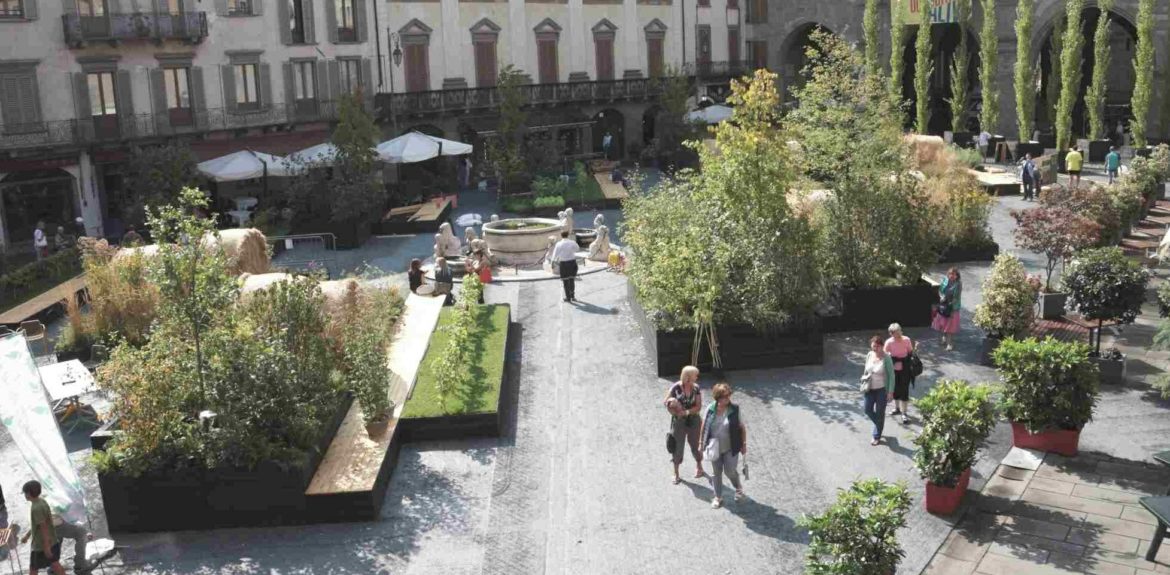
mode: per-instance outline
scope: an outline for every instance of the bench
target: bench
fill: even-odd
[[[1156,497],[1144,497],[1139,500],[1140,504],[1157,519],[1158,524],[1155,528],[1155,532],[1145,557],[1147,561],[1154,562],[1167,530],[1168,524],[1170,524],[1170,496],[1158,496]]]

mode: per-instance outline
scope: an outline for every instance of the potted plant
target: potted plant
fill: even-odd
[[[989,275],[983,284],[983,301],[976,308],[974,323],[986,332],[983,341],[981,360],[983,364],[990,365],[990,355],[1003,339],[1011,337],[1019,338],[1026,335],[1034,320],[1034,303],[1039,286],[1032,283],[1021,261],[1011,254],[1001,254],[996,257]]]
[[[1099,395],[1099,378],[1096,366],[1088,356],[1088,346],[1078,342],[1063,342],[1050,338],[1040,340],[1029,338],[1024,340],[1006,339],[992,355],[1003,384],[998,408],[1012,426],[1013,446],[1049,451],[1068,456],[1076,456],[1080,431],[1090,420]]]
[[[1095,338],[1091,338],[1094,348],[1090,355],[1101,371],[1101,382],[1109,384],[1118,384],[1123,381],[1125,372],[1125,356],[1116,350],[1111,350],[1103,355],[1101,351],[1101,329],[1106,320],[1121,325],[1132,324],[1141,312],[1141,307],[1145,300],[1150,274],[1137,263],[1126,258],[1121,248],[1110,247],[1085,251],[1073,261],[1063,279],[1064,290],[1069,293],[1071,306],[1086,319],[1098,321]]]
[[[923,420],[923,430],[913,441],[918,447],[914,459],[921,476],[927,481],[925,503],[928,512],[948,516],[958,508],[969,482],[971,465],[976,461],[978,451],[995,424],[995,407],[991,399],[991,388],[987,386],[972,386],[963,380],[944,380],[936,384],[926,396],[916,402]]]
[[[1013,233],[1019,247],[1034,252],[1043,254],[1046,258],[1044,287],[1040,294],[1041,314],[1042,319],[1055,319],[1061,317],[1064,312],[1067,294],[1053,291],[1051,285],[1052,276],[1057,264],[1066,261],[1076,251],[1093,245],[1099,237],[1101,227],[1096,222],[1067,208],[1059,206],[1046,206],[1038,208],[1011,212],[1018,225]]]
[[[877,479],[857,480],[847,489],[839,491],[837,501],[820,515],[803,516],[798,523],[810,531],[810,542],[805,562],[806,573],[821,575],[892,575],[904,554],[896,538],[896,531],[906,525],[905,517],[910,507],[909,495],[904,485],[887,483]]]

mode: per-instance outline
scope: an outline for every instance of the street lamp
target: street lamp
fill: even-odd
[[[392,123],[392,127],[395,135],[398,135],[398,131],[394,106],[395,87],[394,86],[395,72],[394,68],[400,67],[403,55],[400,45],[400,35],[388,29],[389,45],[393,47],[391,53],[393,66],[390,72],[390,89],[391,93],[390,102],[390,111]]]

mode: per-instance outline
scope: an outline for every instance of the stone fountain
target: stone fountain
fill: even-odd
[[[485,223],[482,228],[483,238],[496,259],[503,265],[518,266],[530,266],[539,264],[546,254],[548,236],[559,237],[563,227],[561,221],[545,218],[511,218]]]

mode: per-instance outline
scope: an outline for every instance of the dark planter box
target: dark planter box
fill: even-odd
[[[1091,355],[1090,360],[1097,365],[1100,373],[1100,383],[1107,385],[1120,385],[1124,383],[1126,371],[1126,363],[1124,355],[1121,359],[1105,359]]]
[[[1134,148],[1134,156],[1137,157],[1149,158],[1152,154],[1153,148],[1151,147],[1147,147],[1143,148]]]
[[[823,364],[824,351],[820,317],[812,316],[761,332],[748,325],[716,325],[723,369],[728,370],[757,369]],[[632,282],[627,282],[630,305],[650,353],[656,359],[658,376],[676,377],[684,366],[691,364],[691,354],[695,333],[693,329],[666,331],[657,328],[641,307]],[[712,369],[709,346],[704,339],[699,355],[700,361],[697,367],[707,372]]]
[[[939,486],[927,481],[924,502],[925,508],[930,513],[938,515],[950,515],[956,511],[961,503],[969,484],[971,469],[967,468],[962,474],[954,487]]]
[[[968,132],[954,132],[952,135],[952,144],[960,148],[973,149],[975,146],[974,138],[975,134]]]
[[[981,344],[980,363],[981,365],[994,367],[992,356],[992,354],[999,346],[1003,339],[991,336],[985,336],[982,340]]]
[[[1045,149],[1054,149],[1056,146],[1056,137],[1055,133],[1042,133],[1039,137],[1039,142],[1041,146]]]
[[[987,245],[974,247],[964,246],[950,246],[943,251],[939,259],[939,263],[950,263],[980,261],[993,261],[1000,251],[998,244],[993,242]]]
[[[937,288],[926,282],[920,281],[916,285],[872,288],[845,288],[842,295],[843,313],[837,316],[822,316],[824,332],[829,333],[863,330],[877,330],[884,331],[892,323],[898,323],[904,327],[928,327],[931,323],[931,307],[939,302]]]
[[[323,425],[316,447],[307,454],[302,465],[288,469],[265,463],[253,470],[185,468],[133,477],[115,473],[99,473],[98,477],[110,532],[149,532],[302,523],[308,520],[305,491],[353,401],[351,393],[341,397],[337,409]],[[108,424],[90,436],[94,450],[102,450],[113,432]]]
[[[1064,316],[1065,312],[1065,307],[1068,296],[1066,293],[1057,292],[1040,294],[1041,319],[1058,319]]]
[[[1104,162],[1105,157],[1112,143],[1110,140],[1099,140],[1077,139],[1077,145],[1085,155],[1086,162]]]
[[[90,361],[92,351],[89,346],[86,346],[81,349],[77,350],[62,351],[54,350],[58,362],[63,362],[75,359],[85,362]]]
[[[1055,453],[1071,457],[1076,455],[1079,447],[1079,430],[1068,430],[1058,429],[1045,431],[1035,434],[1030,433],[1022,422],[1011,422],[1013,446]]]
[[[1019,142],[1016,147],[1016,156],[1017,160],[1022,159],[1025,154],[1031,154],[1034,159],[1044,154],[1045,147],[1039,142]]]

